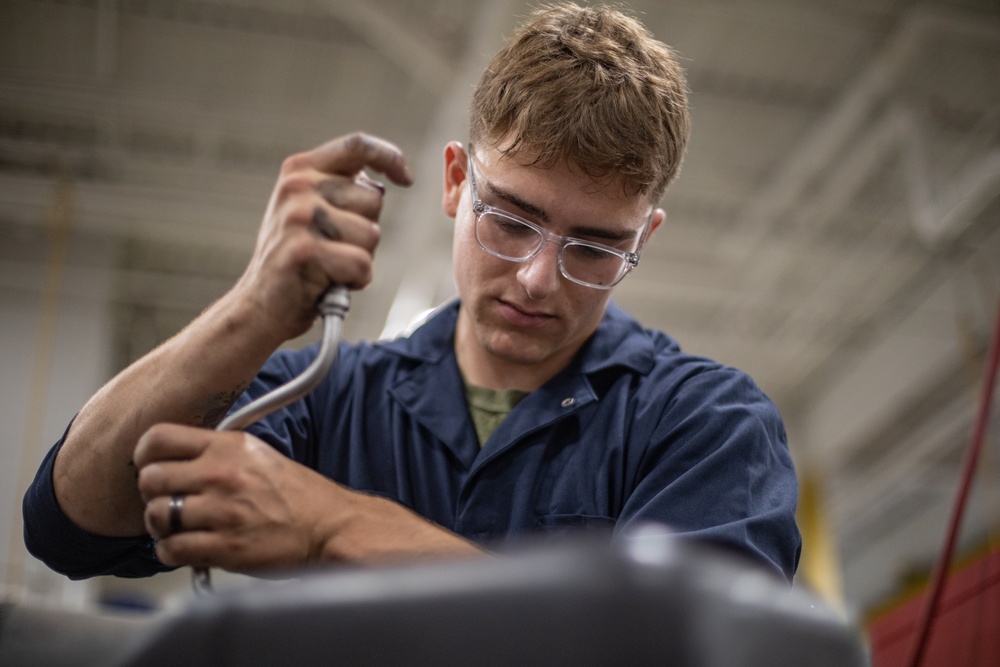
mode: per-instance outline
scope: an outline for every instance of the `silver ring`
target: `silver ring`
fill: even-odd
[[[184,494],[176,494],[171,497],[168,507],[169,535],[172,535],[183,531],[182,514],[184,503]]]

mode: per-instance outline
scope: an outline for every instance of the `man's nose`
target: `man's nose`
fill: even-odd
[[[546,241],[536,255],[522,263],[519,267],[517,273],[518,281],[532,300],[542,300],[556,292],[560,288],[561,275],[559,267],[559,244],[551,241]]]

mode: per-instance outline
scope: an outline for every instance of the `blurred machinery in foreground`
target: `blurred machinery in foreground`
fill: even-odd
[[[724,548],[646,531],[612,545],[585,542],[541,545],[496,558],[357,570],[312,572],[290,581],[247,586],[196,598],[182,610],[130,620],[48,613],[22,606],[7,607],[0,622],[0,664],[65,665],[90,664],[144,665],[385,665],[506,665],[558,667],[562,665],[673,665],[681,667],[787,666],[852,667],[868,664],[857,631],[839,614],[805,591],[791,586]]]

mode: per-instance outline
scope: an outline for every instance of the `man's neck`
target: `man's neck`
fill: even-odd
[[[465,380],[471,385],[494,390],[505,390],[514,389],[527,392],[532,392],[546,382],[554,373],[541,376],[532,368],[517,364],[489,363],[481,363],[477,360],[464,359],[456,348],[459,367]]]

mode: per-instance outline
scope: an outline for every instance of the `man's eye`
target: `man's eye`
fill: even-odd
[[[525,236],[536,233],[534,230],[522,224],[515,221],[506,220],[501,218],[497,218],[493,221],[495,225],[502,233],[513,236]]]
[[[617,256],[605,250],[585,245],[572,245],[570,247],[573,254],[580,259],[590,261],[606,261],[618,258]]]

